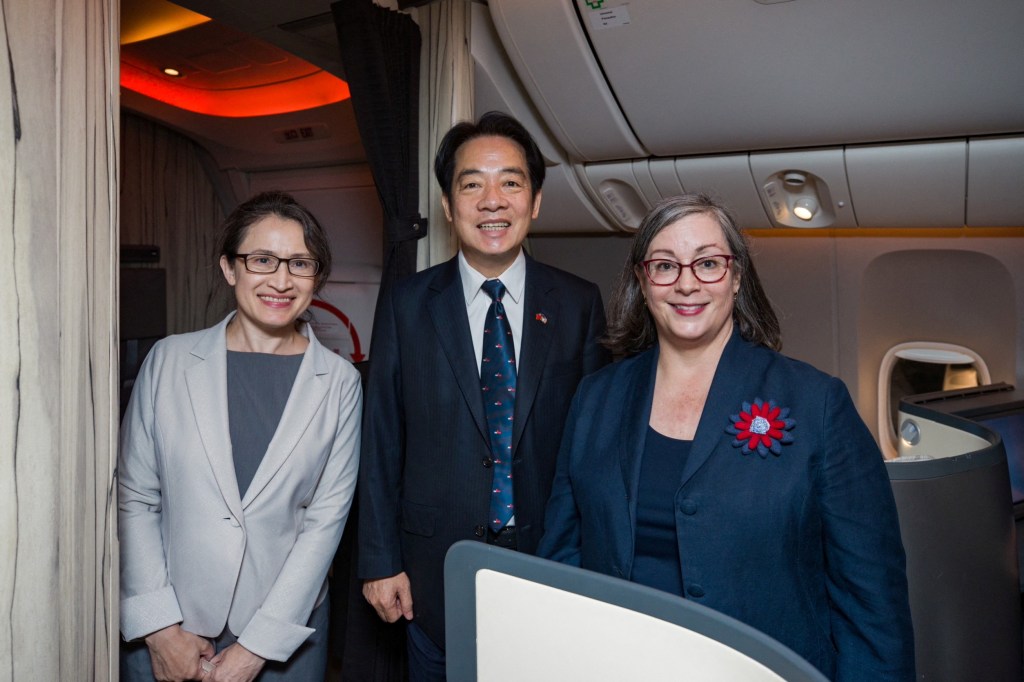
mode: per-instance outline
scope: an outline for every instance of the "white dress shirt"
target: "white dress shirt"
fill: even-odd
[[[471,267],[460,250],[458,257],[459,268],[463,287],[477,368],[479,373],[482,359],[483,329],[492,298],[480,287],[488,278]],[[517,368],[519,364],[522,337],[526,266],[524,253],[521,248],[519,254],[511,266],[497,277],[505,286],[506,292],[502,299],[508,321],[512,331]]]

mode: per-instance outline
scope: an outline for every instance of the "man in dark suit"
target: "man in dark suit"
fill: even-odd
[[[521,245],[540,209],[544,164],[536,144],[517,120],[492,111],[475,123],[459,123],[446,134],[438,149],[434,169],[442,190],[443,208],[461,243],[457,257],[398,282],[380,300],[374,325],[370,372],[365,401],[359,500],[359,571],[367,600],[386,622],[407,618],[411,680],[436,680],[444,678],[444,619],[443,564],[446,551],[456,540],[471,539],[532,553],[539,543],[565,416],[580,378],[608,363],[609,356],[597,341],[605,333],[605,314],[596,285],[528,258]],[[481,363],[512,370],[481,372]],[[511,421],[511,430],[494,425]]]

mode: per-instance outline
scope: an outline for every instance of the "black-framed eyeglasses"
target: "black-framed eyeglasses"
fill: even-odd
[[[285,263],[290,274],[297,277],[315,277],[320,270],[320,263],[315,259],[299,257],[295,258],[281,258],[268,254],[246,254],[238,253],[233,257],[243,259],[247,271],[257,274],[271,274],[277,272],[281,263]]]
[[[681,263],[668,259],[653,259],[644,261],[640,264],[651,284],[658,286],[672,286],[679,280],[684,267],[689,267],[696,279],[703,283],[711,284],[721,281],[728,273],[730,262],[736,257],[724,254],[703,256],[689,263]]]

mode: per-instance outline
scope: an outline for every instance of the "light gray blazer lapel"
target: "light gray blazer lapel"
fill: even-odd
[[[199,360],[185,371],[185,376],[190,401],[200,438],[218,486],[225,501],[237,520],[241,520],[242,508],[233,462],[228,423],[226,349],[225,331],[227,324],[232,318],[233,314],[225,318],[220,324],[205,331],[189,352]]]
[[[330,385],[330,376],[323,354],[328,352],[317,340],[307,323],[302,331],[310,340],[299,368],[277,429],[241,503],[243,508],[248,507],[252,502],[267,486],[293,452],[299,440],[317,413],[328,392]]]

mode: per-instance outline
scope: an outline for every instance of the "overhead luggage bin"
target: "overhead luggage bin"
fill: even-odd
[[[1024,193],[1020,182],[1024,175],[1024,137],[996,137],[992,138],[972,138],[968,140],[967,226],[992,227],[1002,226],[1019,227],[1024,220]]]
[[[1024,3],[1009,0],[939,3],[928,0],[793,1],[715,0],[490,0],[488,4],[499,36],[537,109],[571,154],[589,162],[648,155],[660,157],[1016,133],[1024,129],[1024,51],[1020,50]]]

